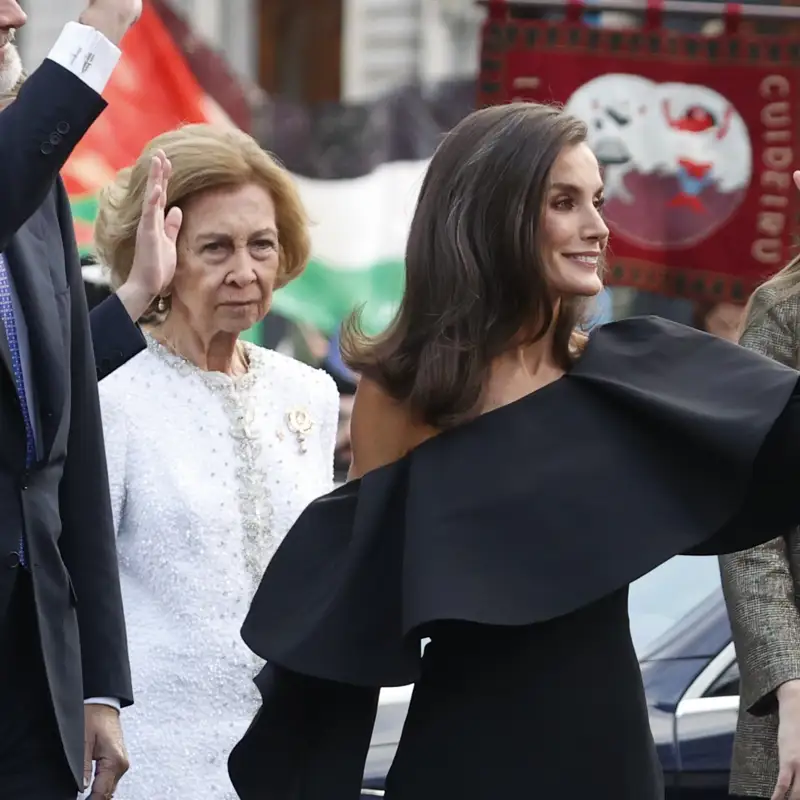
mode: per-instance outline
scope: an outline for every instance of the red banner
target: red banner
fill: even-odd
[[[728,32],[714,38],[666,31],[653,24],[642,30],[607,30],[590,28],[577,21],[555,22],[511,18],[508,10],[485,24],[479,104],[488,105],[520,100],[561,103],[589,125],[589,142],[605,170],[607,221],[612,232],[607,283],[699,300],[743,302],[755,287],[790,259],[795,236],[800,232],[800,205],[791,175],[800,164],[800,42],[795,38]]]

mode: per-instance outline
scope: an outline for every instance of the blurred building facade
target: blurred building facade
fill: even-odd
[[[443,80],[466,77],[477,74],[478,64],[480,22],[484,12],[471,0],[345,0],[343,67],[343,97],[352,100],[369,100],[405,83],[434,84]]]
[[[476,74],[478,63],[478,43],[481,12],[471,0],[171,0],[175,9],[184,12],[200,35],[224,51],[235,70],[264,87],[268,92],[311,103],[343,100],[358,102],[372,99],[408,82],[425,84]],[[27,0],[25,4],[30,20],[18,39],[25,62],[30,70],[42,61],[66,20],[75,19],[85,5],[85,0]]]
[[[170,0],[174,8],[185,13],[199,33],[218,46],[224,49],[233,67],[246,77],[255,77],[254,65],[257,59],[258,40],[257,33],[252,24],[261,3],[270,0]],[[85,0],[26,0],[24,7],[29,16],[28,23],[19,35],[20,49],[27,67],[31,69],[38,65],[46,55],[64,24],[71,19],[76,19],[86,5]]]

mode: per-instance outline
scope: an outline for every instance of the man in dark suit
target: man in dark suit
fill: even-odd
[[[134,298],[140,293],[131,291],[132,286],[130,281],[113,293],[105,281],[101,283],[87,279],[84,271],[84,285],[89,311],[93,346],[98,382],[146,348],[146,341],[137,323],[147,310],[144,300],[138,302]],[[88,259],[82,259],[82,269],[87,270],[99,270],[92,260],[87,264]]]
[[[79,23],[68,23],[43,65],[26,80],[15,101],[0,113],[0,374],[0,770],[0,797],[73,800],[96,764],[91,799],[109,798],[127,766],[118,708],[133,702],[89,322],[68,200],[57,174],[74,146],[105,107],[100,95],[119,57],[118,43],[141,12],[141,0],[90,0]],[[0,95],[17,83],[21,67],[9,38],[26,20],[16,0],[0,0]]]
[[[162,259],[151,260],[135,258],[127,281],[113,293],[106,297],[90,311],[90,325],[97,379],[101,380],[136,355],[146,347],[146,340],[137,324],[161,292],[160,287],[166,287],[170,284],[174,271],[174,262]]]

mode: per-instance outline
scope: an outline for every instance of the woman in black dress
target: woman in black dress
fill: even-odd
[[[656,800],[663,792],[627,617],[628,584],[677,553],[706,554],[740,550],[776,535],[800,517],[800,495],[785,488],[800,485],[800,401],[796,396],[798,373],[709,335],[654,318],[632,319],[600,327],[587,339],[577,332],[584,302],[599,292],[608,230],[602,219],[602,180],[582,123],[554,107],[514,104],[475,112],[449,133],[435,154],[422,188],[407,246],[405,299],[391,329],[371,342],[351,333],[345,348],[351,366],[362,374],[352,421],[354,465],[351,482],[307,508],[271,562],[242,631],[250,648],[269,663],[255,680],[264,700],[261,710],[228,762],[232,781],[245,800],[357,800],[380,687],[416,683],[409,714],[387,785],[388,800],[498,800],[508,798]],[[420,639],[432,640],[420,658]]]

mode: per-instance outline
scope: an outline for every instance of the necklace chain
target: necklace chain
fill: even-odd
[[[151,331],[150,334],[154,341],[163,347],[176,357],[188,363],[192,364],[199,369],[201,368],[189,359],[179,350],[175,344],[165,337],[157,336]],[[250,361],[246,350],[243,344],[238,340],[235,345],[234,356],[234,362],[237,356],[244,368],[244,372],[248,371],[250,365]]]

